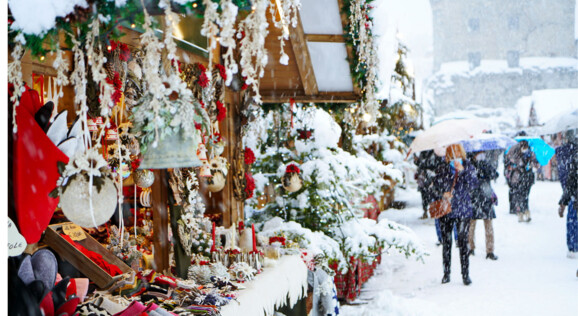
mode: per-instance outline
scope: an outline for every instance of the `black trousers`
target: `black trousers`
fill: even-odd
[[[439,219],[442,241],[442,248],[444,274],[450,274],[451,270],[452,232],[454,224],[456,225],[458,233],[457,241],[459,248],[461,267],[461,273],[463,278],[469,276],[469,261],[468,236],[471,218],[449,218],[447,215]]]

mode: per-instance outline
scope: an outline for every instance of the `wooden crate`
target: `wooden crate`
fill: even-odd
[[[55,251],[65,260],[71,263],[77,269],[102,289],[106,288],[112,285],[115,281],[121,277],[120,275],[113,277],[90,259],[61,236],[62,230],[62,226],[70,223],[59,223],[61,224],[49,225],[44,234],[43,242]],[[111,253],[102,245],[88,234],[86,233],[86,239],[77,242],[88,250],[96,252],[102,255],[104,260],[115,265],[124,273],[128,272],[132,269],[118,258]]]

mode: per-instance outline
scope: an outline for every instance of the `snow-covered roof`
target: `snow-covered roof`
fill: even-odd
[[[527,96],[520,98],[516,104],[516,109],[519,121],[523,126],[527,126],[529,119],[531,106],[534,105],[538,122],[538,124],[544,124],[544,123],[558,114],[573,109],[578,109],[578,89],[548,89],[544,90],[537,90],[533,92],[531,96]]]
[[[568,58],[558,57],[554,58],[542,57],[528,57],[519,59],[519,67],[509,67],[506,60],[482,60],[479,66],[470,70],[470,64],[466,61],[460,61],[444,63],[440,66],[440,70],[434,75],[476,75],[482,73],[504,73],[519,72],[523,69],[531,69],[542,70],[554,68],[574,68],[578,69],[578,59],[574,58]]]

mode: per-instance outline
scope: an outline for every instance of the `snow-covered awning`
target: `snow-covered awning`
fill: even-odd
[[[522,126],[529,126],[531,108],[534,107],[536,123],[536,125],[541,125],[558,114],[573,109],[578,109],[578,89],[546,89],[533,91],[532,95],[520,98],[516,104],[517,115],[519,124]]]

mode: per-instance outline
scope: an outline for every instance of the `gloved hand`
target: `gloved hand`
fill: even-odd
[[[563,218],[564,213],[565,209],[566,206],[561,204],[559,208],[559,211],[558,212],[560,217]]]

